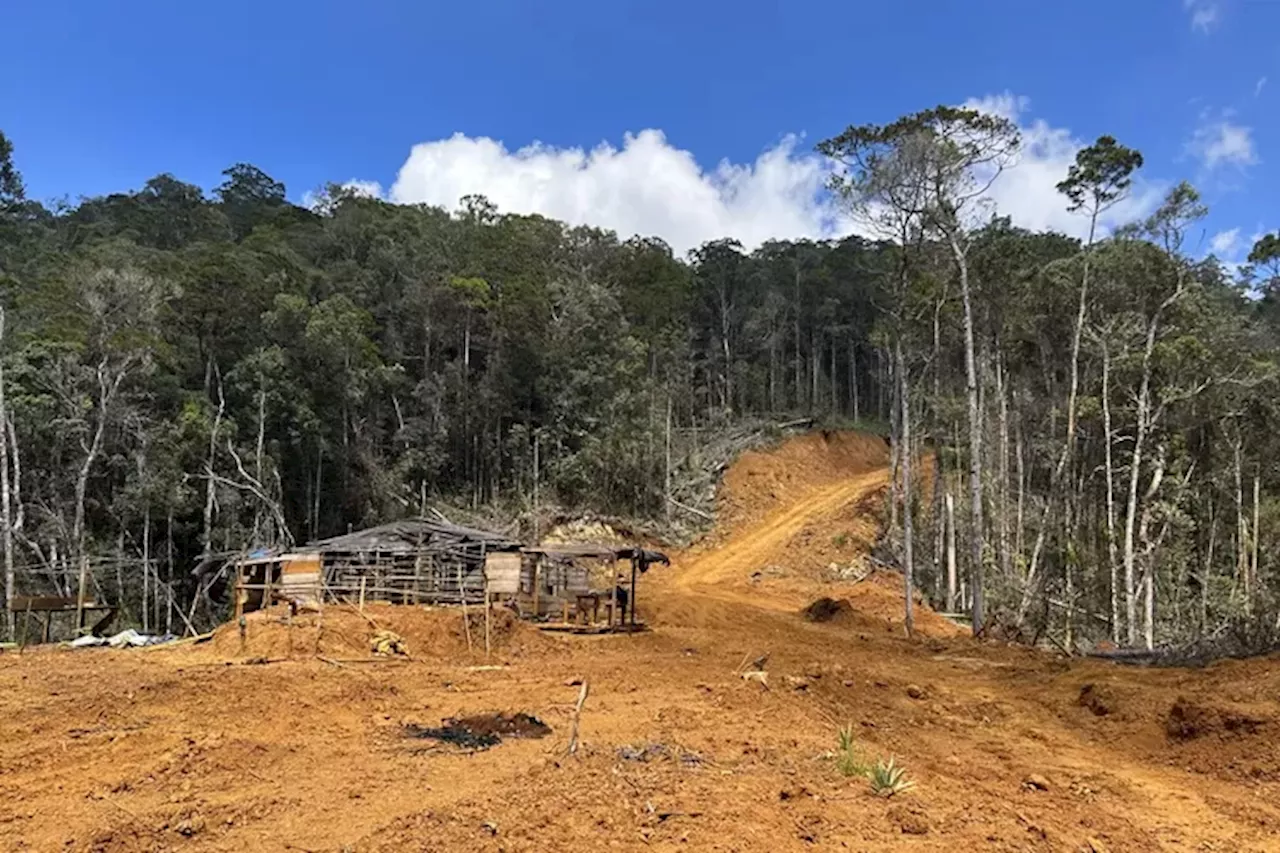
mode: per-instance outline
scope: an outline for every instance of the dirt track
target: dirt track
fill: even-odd
[[[322,621],[255,621],[243,652],[233,631],[208,646],[168,651],[52,651],[0,656],[0,849],[102,851],[337,851],[645,849],[742,850],[1089,850],[1280,850],[1280,676],[1275,661],[1230,662],[1199,671],[1139,671],[971,641],[927,609],[918,617],[923,637],[902,638],[899,578],[881,574],[854,585],[821,582],[824,565],[856,558],[875,531],[867,512],[885,479],[882,444],[855,436],[812,436],[743,460],[726,478],[725,525],[712,543],[652,572],[641,589],[641,612],[655,630],[633,637],[545,637],[524,624],[502,622],[493,659],[467,650],[458,611],[371,607],[373,619],[407,638],[414,661],[376,664],[320,662],[362,656],[371,628],[362,617],[330,608]],[[549,739],[507,741],[483,753],[463,754],[403,738],[402,725],[490,711],[527,711],[553,727]],[[872,797],[863,781],[841,778],[827,756],[839,725],[852,723],[867,756],[896,754],[918,786],[888,801]],[[818,594],[849,598],[854,609],[830,623],[808,624],[795,611]],[[578,678],[590,683],[578,756],[564,754]],[[769,652],[769,690],[733,674],[743,659]]]

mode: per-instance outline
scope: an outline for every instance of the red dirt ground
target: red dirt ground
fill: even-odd
[[[770,453],[746,455],[726,476],[723,528],[712,542],[650,572],[641,588],[640,612],[654,630],[633,636],[549,636],[503,616],[496,619],[486,660],[480,614],[472,613],[470,652],[459,611],[370,606],[367,617],[334,607],[284,623],[277,612],[250,621],[243,649],[234,625],[205,645],[145,650],[42,650],[0,655],[0,849],[19,851],[337,851],[761,850],[1234,851],[1280,850],[1280,672],[1276,659],[1220,663],[1201,670],[1140,670],[971,640],[922,606],[916,640],[902,637],[898,578],[884,572],[852,586],[820,583],[803,557],[842,534],[851,560],[874,534],[873,496],[886,482],[881,441],[843,434],[799,438]],[[554,729],[545,740],[509,740],[482,752],[462,752],[403,737],[403,726],[491,712],[528,712]],[[842,778],[828,754],[842,725],[852,725],[865,756],[896,756],[917,785],[888,800],[873,796],[864,780]],[[384,628],[402,636],[411,658],[368,663],[370,637]],[[804,621],[799,610],[820,595],[849,599],[853,609],[824,624]],[[589,684],[577,755],[566,754],[572,713],[583,679]],[[768,688],[735,674],[744,661],[768,653]]]

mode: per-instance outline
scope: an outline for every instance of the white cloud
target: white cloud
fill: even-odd
[[[1218,257],[1225,259],[1234,256],[1240,246],[1240,227],[1216,233],[1211,239],[1210,244],[1211,252]]]
[[[734,237],[750,249],[769,239],[823,238],[844,236],[854,231],[854,224],[824,186],[833,164],[803,147],[800,138],[790,134],[746,164],[722,161],[712,168],[701,167],[691,152],[673,145],[660,130],[649,129],[625,136],[620,148],[604,142],[593,149],[553,147],[536,142],[513,151],[494,139],[461,135],[415,144],[385,197],[395,203],[425,203],[452,209],[465,194],[483,194],[503,212],[541,214],[576,225],[586,224],[615,230],[623,239],[637,234],[660,236],[680,254],[710,239]],[[1066,200],[1056,189],[1083,143],[1066,129],[1024,118],[1029,102],[1008,92],[970,101],[967,105],[1006,116],[1019,124],[1024,144],[1015,164],[998,177],[988,192],[997,212],[1030,229],[1052,229],[1082,237],[1088,225],[1083,217],[1066,211]],[[1106,213],[1103,230],[1146,213],[1157,203],[1161,188],[1138,179],[1131,197]],[[345,185],[382,196],[381,187],[372,182],[350,181]]]
[[[1088,225],[1084,217],[1067,211],[1067,201],[1055,186],[1065,177],[1078,152],[1085,144],[1066,129],[1053,127],[1042,119],[1026,120],[1022,118],[1029,106],[1029,100],[1006,93],[967,101],[965,107],[1002,116],[1018,124],[1022,139],[1021,148],[1015,160],[992,184],[989,193],[1000,215],[1010,215],[1016,224],[1034,230],[1053,230],[1080,237],[1086,236]],[[1135,176],[1130,194],[1103,213],[1099,225],[1106,231],[1145,215],[1158,205],[1163,186]]]
[[[1190,14],[1191,29],[1207,33],[1219,22],[1221,13],[1220,3],[1215,0],[1184,0],[1183,4],[1184,10]]]
[[[604,143],[589,151],[579,148],[556,148],[537,143],[512,151],[494,139],[461,135],[415,145],[391,189],[389,198],[400,203],[422,202],[452,208],[464,194],[482,193],[503,212],[538,213],[574,224],[588,224],[613,229],[625,238],[635,234],[663,236],[679,253],[712,239],[733,237],[752,247],[772,238],[820,238],[849,228],[823,187],[830,170],[821,157],[799,150],[800,138],[789,135],[746,165],[723,161],[713,169],[703,169],[690,152],[674,147],[658,129],[625,135],[621,149]]]
[[[1269,79],[1265,76],[1262,76],[1256,81],[1254,94],[1256,98],[1261,94]]]
[[[1206,170],[1213,170],[1223,166],[1245,167],[1256,164],[1258,160],[1252,137],[1252,128],[1231,122],[1229,112],[1215,119],[1211,114],[1205,113],[1186,146],[1188,152],[1200,159]]]

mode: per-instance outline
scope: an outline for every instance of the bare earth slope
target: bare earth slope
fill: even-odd
[[[412,662],[356,663],[373,628],[364,617],[334,608],[286,627],[274,615],[253,621],[243,651],[234,628],[204,647],[150,651],[47,651],[0,655],[0,849],[41,851],[340,851],[650,849],[773,851],[806,849],[1067,851],[1280,850],[1280,668],[1274,660],[1223,663],[1198,671],[1137,671],[1094,662],[1065,662],[1026,650],[974,643],[927,609],[920,616],[924,638],[901,637],[899,579],[886,573],[843,587],[818,580],[822,565],[856,558],[875,532],[870,512],[885,481],[883,443],[863,436],[816,434],[743,459],[726,477],[725,524],[716,538],[646,577],[640,608],[655,630],[635,636],[560,639],[504,619],[488,669],[482,651],[468,652],[459,612],[370,607],[370,618],[407,638]],[[510,740],[478,754],[440,748],[403,737],[402,723],[437,725],[447,716],[525,710],[552,726],[543,740]],[[852,724],[867,756],[895,754],[918,784],[908,793],[885,801],[837,773],[826,753],[843,724]],[[830,623],[806,623],[796,611],[819,594],[849,598],[854,608]],[[589,682],[578,755],[565,754],[578,679]],[[769,653],[769,689],[734,674],[745,659]]]

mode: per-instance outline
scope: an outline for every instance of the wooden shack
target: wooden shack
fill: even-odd
[[[543,628],[586,631],[638,630],[645,626],[636,620],[637,580],[654,562],[669,563],[666,555],[638,547],[603,544],[558,544],[523,548],[518,578],[514,585],[504,575],[505,587],[515,586],[515,592],[508,597],[523,614],[543,623]]]
[[[497,533],[422,518],[399,521],[310,543],[287,553],[256,555],[236,561],[237,614],[258,609],[265,603],[280,599],[307,604],[333,600],[351,601],[388,601],[407,604],[438,604],[479,603],[484,600],[486,557],[492,553],[509,553],[519,560],[519,543]]]

